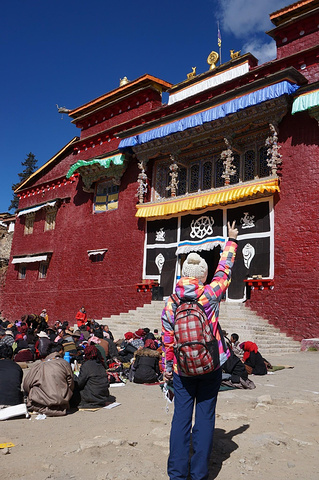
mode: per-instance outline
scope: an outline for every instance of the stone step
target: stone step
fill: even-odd
[[[238,334],[241,341],[252,341],[256,343],[263,355],[293,352],[300,351],[300,343],[286,336],[286,334],[281,332],[279,328],[273,326],[264,319],[248,308],[241,302],[222,302],[220,306],[220,323],[223,329],[227,331],[229,335],[234,332]],[[135,331],[139,328],[149,327],[152,332],[156,328],[161,332],[161,314],[165,304],[164,301],[152,301],[151,303],[130,311],[98,320],[97,321],[102,324],[108,324],[115,338],[123,338],[125,331]]]

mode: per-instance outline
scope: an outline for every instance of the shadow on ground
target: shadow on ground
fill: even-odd
[[[215,428],[214,439],[213,451],[210,459],[209,472],[209,480],[215,479],[218,475],[222,468],[223,463],[230,457],[232,452],[236,450],[238,447],[237,443],[232,438],[243,433],[250,427],[246,424],[234,430],[227,432],[223,429]]]

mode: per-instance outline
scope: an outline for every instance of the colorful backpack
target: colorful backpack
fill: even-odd
[[[202,375],[214,371],[219,365],[219,353],[218,342],[212,332],[208,318],[202,305],[196,301],[184,302],[174,293],[171,298],[172,298],[177,307],[175,313],[175,322],[173,326],[175,339],[175,346],[174,348],[178,366],[181,371],[190,376]]]

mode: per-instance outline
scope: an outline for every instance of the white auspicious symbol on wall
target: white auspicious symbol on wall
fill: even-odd
[[[159,274],[161,274],[163,266],[165,262],[165,260],[164,256],[160,253],[160,255],[159,253],[155,259],[155,263],[159,271]]]
[[[156,237],[155,241],[164,242],[165,242],[165,232],[163,227],[158,231],[156,231]]]
[[[250,244],[248,243],[243,247],[242,252],[243,256],[244,264],[247,269],[249,268],[252,260],[255,255],[255,248]]]
[[[249,212],[244,212],[244,216],[240,219],[240,223],[242,224],[242,229],[251,228],[255,227],[254,218],[256,217],[253,215],[249,215]]]
[[[191,222],[191,230],[190,237],[193,238],[197,238],[201,239],[208,235],[212,235],[213,233],[213,229],[214,219],[211,217],[206,216],[203,216]]]

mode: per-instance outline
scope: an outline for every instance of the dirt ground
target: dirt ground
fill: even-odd
[[[103,409],[96,411],[78,411],[65,417],[36,420],[35,414],[29,419],[13,419],[0,422],[0,443],[13,442],[15,447],[0,450],[0,468],[1,480],[86,480],[90,478],[97,480],[127,480],[138,479],[159,480],[168,478],[166,472],[170,426],[173,410],[173,404],[166,413],[166,404],[159,386],[139,385],[128,383],[122,387],[112,388],[111,392],[121,405],[109,410]],[[255,390],[233,390],[220,392],[217,407],[217,417],[213,452],[211,458],[209,479],[236,480],[247,477],[261,480],[296,479],[317,480],[319,476],[319,395],[318,352],[302,352],[292,355],[273,356],[268,359],[273,365],[293,365],[294,369],[285,369],[263,377],[251,377],[257,386]]]

